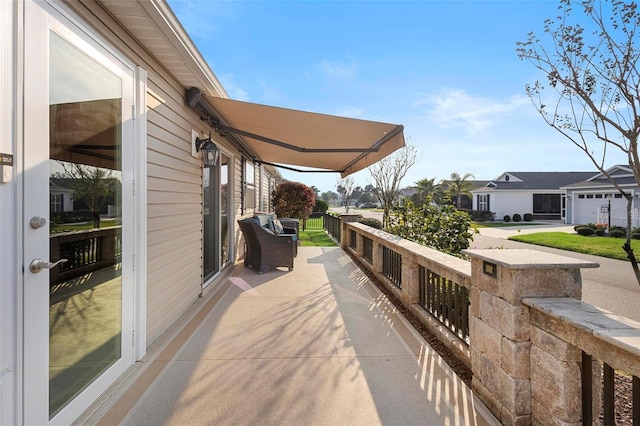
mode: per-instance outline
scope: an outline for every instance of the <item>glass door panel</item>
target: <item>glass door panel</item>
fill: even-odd
[[[230,212],[229,205],[230,207],[229,175],[231,170],[229,157],[221,153],[220,158],[221,167],[220,172],[221,176],[220,197],[220,204],[221,230],[220,235],[221,255],[220,262],[221,266],[226,265],[230,260],[229,256],[230,252],[229,228],[230,224],[229,220]]]
[[[64,259],[63,263],[49,271],[50,300],[49,309],[49,416],[53,416],[122,356],[122,276],[121,272],[122,228],[122,123],[123,111],[122,78],[55,33],[50,31],[49,64],[49,127],[50,257],[52,262]]]

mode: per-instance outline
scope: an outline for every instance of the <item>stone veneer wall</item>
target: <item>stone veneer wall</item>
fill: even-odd
[[[580,301],[582,284],[580,269],[598,267],[596,263],[530,250],[507,250],[497,249],[464,251],[471,259],[469,272],[464,263],[470,263],[358,223],[343,223],[343,248],[362,258],[362,236],[373,240],[373,263],[363,262],[413,312],[447,345],[468,362],[473,372],[472,388],[504,425],[582,425],[582,372],[583,352],[592,356],[592,389],[599,390],[601,382],[601,362],[640,378],[640,323],[604,312],[595,307]],[[466,348],[432,317],[417,303],[416,270],[419,265],[434,269],[440,274],[469,289],[471,302],[469,314],[470,342]],[[402,255],[402,288],[397,287],[381,276],[381,246],[386,246]],[[594,420],[599,418],[601,402],[600,392],[594,392],[592,406]],[[349,247],[350,230],[356,233],[356,249]]]
[[[471,257],[472,271],[472,281],[470,319],[470,344],[473,375],[472,387],[500,420],[504,424],[532,424],[532,372],[531,355],[532,351],[529,307],[522,303],[525,297],[581,297],[581,267],[595,267],[597,264],[531,250],[494,250],[468,250],[464,252]]]

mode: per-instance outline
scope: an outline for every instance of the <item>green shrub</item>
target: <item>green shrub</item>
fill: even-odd
[[[387,231],[393,234],[449,254],[458,255],[460,251],[469,247],[469,243],[472,239],[471,218],[466,212],[459,211],[452,205],[446,204],[439,208],[430,204],[425,204],[419,207],[410,202],[398,208],[390,220],[390,224]]]
[[[604,228],[597,228],[594,232],[595,235],[598,236],[604,236],[606,232],[605,233],[606,229]]]
[[[626,234],[626,227],[618,226],[614,226],[616,225],[612,226],[611,225],[610,232],[619,231],[624,232],[622,233]]]
[[[516,222],[520,222],[522,219],[521,215],[516,213],[516,214],[513,215],[513,221]]]
[[[575,229],[578,234],[584,236],[590,236],[594,234],[595,232],[596,231],[592,228],[588,226],[580,226]]]
[[[509,222],[511,221],[511,217],[509,215],[505,215],[503,218],[504,223],[505,222]]]
[[[530,213],[525,213],[524,216],[524,221],[527,222],[531,222],[533,219],[533,215]]]
[[[636,239],[640,240],[640,229],[639,227],[635,227],[632,229],[632,233],[631,235],[632,239]]]
[[[381,221],[375,218],[363,218],[359,220],[358,221],[358,222],[377,229],[382,229],[382,225],[383,226]]]
[[[327,203],[322,200],[318,199],[316,199],[315,205],[313,209],[313,212],[317,212],[324,213],[328,210],[329,207]]]
[[[625,238],[626,236],[626,231],[625,231],[618,229],[613,229],[609,232],[609,236],[613,238]]]

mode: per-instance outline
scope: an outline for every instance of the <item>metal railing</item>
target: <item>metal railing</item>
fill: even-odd
[[[357,246],[357,234],[354,230],[350,230],[350,236],[349,243],[349,247],[355,250],[356,250]]]
[[[362,238],[363,250],[363,258],[369,262],[370,263],[374,262],[373,261],[373,240],[367,237],[363,236]]]
[[[419,266],[418,270],[419,278],[419,302],[429,313],[462,339],[467,342],[469,341],[469,318],[468,314],[470,305],[469,290],[449,279],[446,279],[423,266]]]
[[[341,241],[341,218],[337,217],[327,214],[323,214],[323,226],[325,230],[339,242]]]
[[[50,258],[55,260],[67,258],[67,262],[63,263],[57,268],[50,270],[50,281],[52,285],[59,283],[114,264],[120,261],[121,255],[121,226],[56,234],[50,236]]]
[[[382,266],[382,273],[393,283],[399,288],[402,288],[402,256],[397,252],[383,245],[382,250],[383,259]]]
[[[323,217],[323,213],[314,212],[310,214],[310,216],[302,221],[303,230],[323,230],[324,228]]]
[[[594,425],[594,408],[598,411],[601,407],[600,419],[604,425],[627,424],[640,425],[640,378],[620,372],[615,371],[613,367],[604,362],[598,361],[595,375],[602,375],[602,380],[594,380],[593,356],[582,351],[582,408],[583,416],[582,425]],[[617,410],[616,396],[620,397],[625,394],[630,395],[632,400],[631,413],[626,410]],[[594,390],[594,384],[599,385]]]

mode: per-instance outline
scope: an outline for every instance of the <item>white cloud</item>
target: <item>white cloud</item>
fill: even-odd
[[[469,135],[474,135],[490,127],[496,122],[501,121],[504,117],[518,111],[522,108],[528,106],[530,102],[526,96],[515,96],[505,99],[496,99],[473,96],[460,89],[456,89],[422,97],[413,103],[413,107],[425,110],[427,119],[442,128],[464,128]]]
[[[335,61],[331,62],[327,60],[324,60],[319,63],[318,66],[323,74],[329,77],[334,78],[353,78],[356,74],[357,70],[357,66],[353,58],[348,58],[348,61]]]

